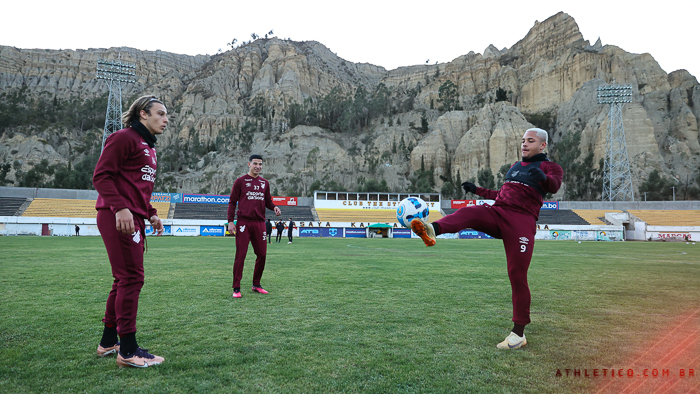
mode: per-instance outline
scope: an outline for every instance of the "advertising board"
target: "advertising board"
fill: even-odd
[[[350,228],[346,228],[345,231],[345,237],[356,238],[366,238],[367,234],[365,229]]]
[[[200,226],[200,234],[198,235],[205,236],[224,236],[225,231],[223,226]]]
[[[163,225],[164,229],[163,236],[168,235],[168,236],[172,235],[172,226],[170,225]],[[146,225],[146,227],[145,232],[147,236],[156,235],[153,230],[152,226],[150,225]]]
[[[411,238],[411,233],[412,233],[411,229],[401,228],[396,228],[392,230],[393,235],[393,238]]]
[[[181,226],[177,225],[179,226],[172,226],[172,235],[177,236],[198,236],[200,231],[199,228],[201,226]]]
[[[320,237],[321,235],[321,229],[317,228],[300,227],[299,230],[299,237]]]
[[[320,228],[322,237],[332,237],[341,238],[344,236],[343,229],[334,227],[330,228],[322,227],[324,228]]]
[[[463,230],[458,233],[459,240],[460,239],[492,239],[494,238],[482,232],[474,230],[468,229],[467,230]]]
[[[297,197],[272,196],[272,201],[275,205],[280,206],[297,206],[298,200],[297,202]]]

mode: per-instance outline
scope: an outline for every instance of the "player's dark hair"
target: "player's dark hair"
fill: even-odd
[[[254,159],[258,159],[263,160],[262,156],[258,154],[254,154],[250,156],[248,161],[249,163],[253,161]]]
[[[151,115],[150,110],[154,102],[164,105],[161,101],[154,96],[148,95],[139,98],[132,103],[128,111],[122,114],[122,123],[127,126],[130,126],[132,123],[140,120],[140,113],[142,110]]]

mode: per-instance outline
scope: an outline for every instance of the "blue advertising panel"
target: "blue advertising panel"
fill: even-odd
[[[320,237],[321,235],[321,229],[317,228],[301,227],[299,230],[299,236],[302,237]]]
[[[150,202],[164,202],[177,203],[182,202],[182,193],[157,193],[155,192],[151,194]]]
[[[343,229],[341,228],[327,228],[323,227],[325,228],[321,228],[321,236],[324,237],[339,237],[339,238],[343,237]]]
[[[184,194],[182,203],[194,203],[217,204],[228,204],[229,202],[230,196],[226,195],[214,195],[192,194]]]
[[[224,227],[220,226],[200,226],[200,235],[203,236],[224,236]]]
[[[171,225],[164,225],[164,231],[162,235],[172,235],[172,229]],[[146,225],[146,229],[145,231],[147,236],[154,235],[153,229],[151,225]]]
[[[346,228],[345,231],[345,237],[362,238],[366,238],[366,230],[362,228]]]
[[[494,238],[482,232],[474,230],[468,229],[470,230],[463,230],[459,232],[459,238],[462,239],[492,239]]]
[[[397,228],[393,229],[393,238],[411,238],[411,232],[413,232],[409,229],[401,228]]]
[[[544,201],[542,206],[541,209],[542,210],[558,210],[559,208],[559,202],[557,201]]]

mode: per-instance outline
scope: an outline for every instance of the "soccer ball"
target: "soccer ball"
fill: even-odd
[[[417,197],[408,197],[400,202],[396,212],[397,219],[402,226],[406,228],[411,228],[410,224],[413,219],[422,219],[427,222],[429,214],[429,209],[426,203],[421,199]]]

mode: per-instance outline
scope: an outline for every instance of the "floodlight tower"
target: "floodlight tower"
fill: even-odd
[[[107,81],[109,89],[109,93],[102,145],[102,150],[108,136],[114,132],[120,130],[122,125],[121,119],[122,113],[122,83],[131,83],[135,82],[135,64],[119,60],[109,61],[99,59],[97,67],[97,79],[103,79]]]
[[[632,101],[632,85],[617,85],[613,80],[613,84],[598,87],[597,99],[599,104],[609,104],[609,112],[607,142],[604,169],[603,201],[634,201],[634,196],[622,116],[622,108],[624,104]]]

